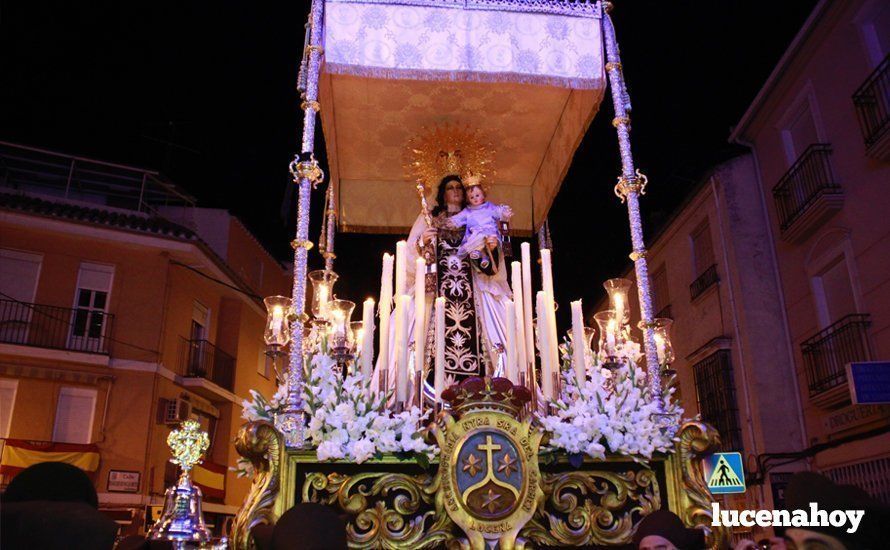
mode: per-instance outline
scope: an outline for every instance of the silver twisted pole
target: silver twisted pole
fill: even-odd
[[[296,237],[292,244],[294,249],[294,275],[292,296],[294,312],[297,319],[292,325],[292,335],[287,376],[287,396],[283,412],[276,417],[276,426],[284,436],[286,446],[290,448],[302,448],[305,442],[302,392],[303,388],[303,352],[304,326],[307,319],[305,309],[308,251],[313,246],[309,238],[309,223],[311,190],[324,177],[313,156],[316,116],[319,106],[317,99],[319,72],[322,50],[320,45],[322,40],[323,0],[313,0],[309,20],[308,62],[306,76],[306,91],[301,107],[304,112],[301,153],[291,165],[291,171],[298,186],[298,201]]]
[[[646,251],[639,206],[639,195],[645,193],[646,177],[635,168],[630,139],[630,103],[623,76],[619,52],[613,24],[609,14],[612,5],[606,2],[602,25],[603,29],[607,62],[606,66],[615,114],[612,125],[616,128],[621,158],[622,174],[615,189],[616,194],[627,204],[631,238],[633,250],[630,256],[634,263],[644,338],[644,348],[652,398],[657,404],[658,413],[664,413],[664,405],[662,397],[661,371],[657,353],[654,328],[652,322],[654,314],[646,256]]]
[[[325,214],[326,226],[324,230],[326,234],[325,243],[326,243],[323,255],[325,262],[325,271],[332,271],[334,266],[334,261],[336,257],[335,250],[335,238],[337,218],[334,186],[333,182],[329,182],[328,185]]]

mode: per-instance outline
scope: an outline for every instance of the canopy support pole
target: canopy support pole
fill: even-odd
[[[639,206],[639,195],[645,193],[646,177],[635,168],[630,139],[630,119],[631,107],[623,76],[619,50],[612,21],[610,17],[611,3],[605,1],[602,21],[607,63],[605,67],[608,75],[615,116],[612,123],[616,129],[621,157],[622,171],[615,189],[616,195],[627,204],[631,238],[633,250],[630,256],[634,264],[644,337],[644,348],[651,395],[651,399],[656,402],[656,410],[659,415],[664,414],[664,406],[660,364],[658,359],[653,320],[653,304],[647,265],[645,244]]]
[[[283,435],[287,448],[302,448],[305,442],[305,427],[302,396],[303,384],[303,344],[304,326],[308,318],[305,309],[308,251],[313,246],[309,238],[309,224],[311,191],[324,177],[313,155],[316,118],[319,107],[317,99],[320,64],[322,51],[323,0],[313,0],[309,18],[309,39],[303,55],[308,55],[305,96],[301,106],[304,115],[301,148],[301,152],[289,166],[298,188],[298,200],[296,237],[292,244],[294,249],[294,273],[292,299],[296,320],[292,325],[292,335],[289,357],[289,365],[286,376],[287,394],[283,412],[276,417],[276,427]]]

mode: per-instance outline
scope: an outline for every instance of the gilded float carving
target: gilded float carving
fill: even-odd
[[[636,471],[630,470],[622,472],[594,471],[579,471],[543,475],[544,502],[536,515],[521,532],[522,536],[544,546],[611,545],[627,544],[631,540],[636,522],[642,517],[660,507],[661,495],[655,473],[647,468]]]
[[[254,478],[250,489],[235,519],[232,529],[232,540],[234,548],[245,549],[252,549],[256,547],[250,532],[259,524],[274,524],[277,520],[275,506],[280,487],[283,441],[280,434],[270,422],[256,421],[243,425],[235,440],[235,446],[238,453],[250,461],[254,471]]]
[[[373,472],[348,475],[337,473],[324,474],[315,471],[307,476],[302,488],[302,501],[315,502],[333,506],[349,514],[353,518],[347,524],[347,534],[350,548],[376,548],[387,549],[416,548],[420,549],[441,547],[454,540],[453,524],[443,509],[441,499],[437,498],[438,488],[437,476],[427,474],[413,475]]]

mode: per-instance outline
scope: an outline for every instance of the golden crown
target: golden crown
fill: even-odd
[[[471,129],[467,126],[446,124],[430,128],[424,128],[421,134],[410,139],[407,145],[404,166],[409,175],[417,182],[428,188],[436,185],[445,177],[451,175],[461,176],[462,180],[473,179],[480,185],[493,176],[493,150],[489,142],[476,130]]]
[[[531,392],[523,386],[513,384],[509,379],[498,377],[470,377],[457,384],[453,385],[443,391],[442,398],[450,404],[453,412],[458,418],[467,413],[479,411],[500,411],[518,417],[524,407],[531,399]]]

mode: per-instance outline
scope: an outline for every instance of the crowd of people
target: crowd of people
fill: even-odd
[[[0,545],[3,549],[140,550],[172,549],[171,543],[164,541],[149,541],[145,537],[133,536],[116,541],[117,525],[98,510],[97,494],[89,477],[76,467],[61,463],[42,463],[26,469],[13,479],[0,501]],[[853,534],[844,527],[777,528],[773,535],[741,540],[733,550],[876,550],[890,547],[887,542],[890,520],[888,509],[857,487],[836,484],[820,474],[802,471],[791,478],[785,493],[785,510],[807,509],[812,502],[826,510],[865,510],[862,520]],[[274,525],[258,525],[252,534],[258,550],[335,550],[347,548],[346,521],[332,508],[314,503],[301,503],[282,515]],[[636,529],[632,544],[626,549],[649,550],[699,550],[707,548],[705,530],[686,527],[680,517],[668,510],[658,510],[644,517]]]

